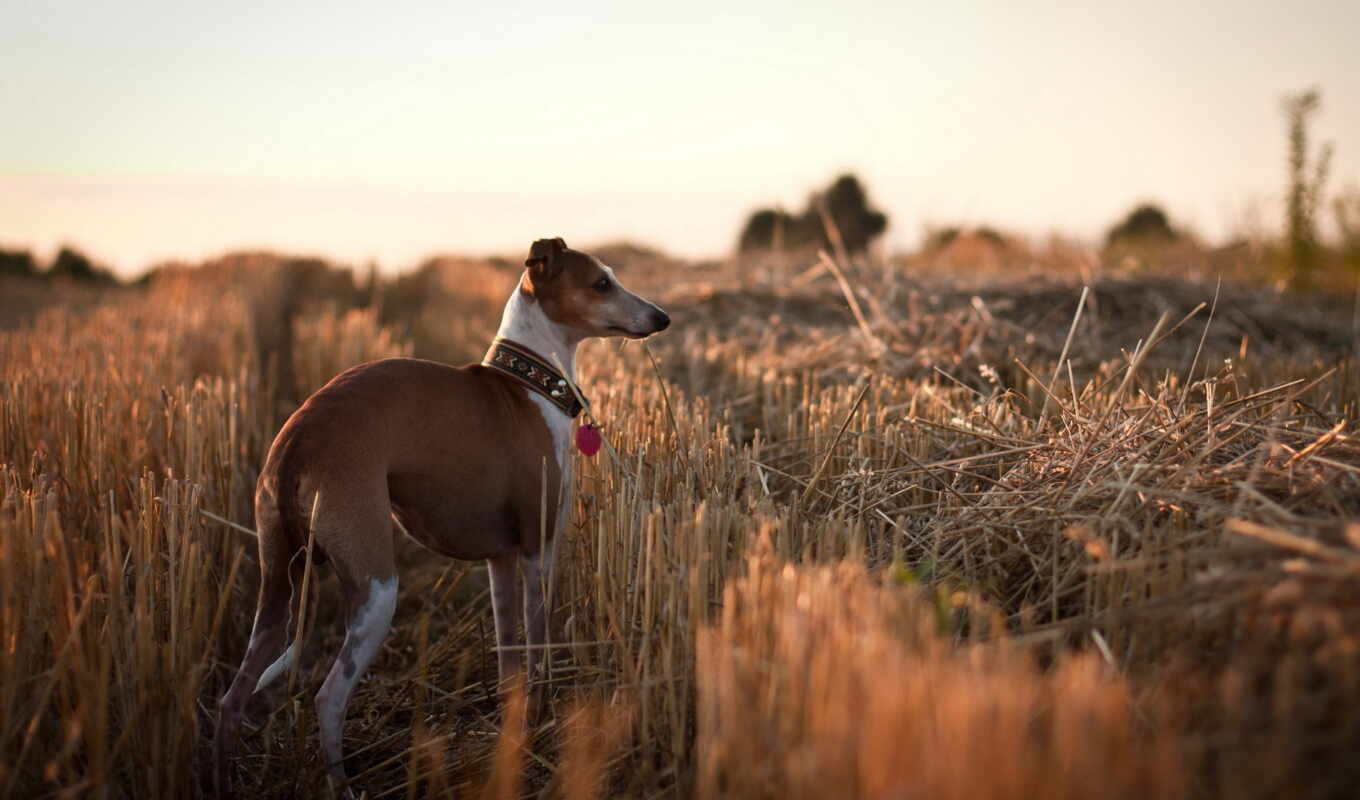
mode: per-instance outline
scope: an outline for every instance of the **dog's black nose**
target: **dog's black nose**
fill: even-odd
[[[662,331],[669,327],[671,321],[669,316],[665,312],[658,309],[654,314],[653,323],[655,332]]]

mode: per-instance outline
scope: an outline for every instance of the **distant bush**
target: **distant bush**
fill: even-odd
[[[828,217],[846,250],[851,253],[863,252],[870,242],[887,230],[887,216],[870,205],[866,192],[858,178],[851,174],[839,176],[825,191],[813,193],[801,214],[792,215],[779,209],[760,209],[752,213],[740,235],[738,245],[740,253],[777,249],[831,249],[833,245],[823,216]]]
[[[37,269],[35,260],[30,252],[26,250],[12,250],[0,249],[0,277],[33,277],[37,275]]]
[[[938,228],[928,228],[925,235],[924,249],[928,251],[942,250],[960,242],[974,242],[1005,250],[1013,245],[1012,237],[987,224],[969,229],[953,226]]]
[[[927,231],[925,239],[925,249],[930,251],[942,249],[948,246],[957,239],[962,232],[960,227],[950,226],[937,229],[931,229]]]
[[[921,254],[926,265],[967,272],[985,272],[1019,267],[1031,258],[1023,238],[1003,232],[989,225],[966,227],[949,225],[942,227],[926,227]]]
[[[981,239],[999,247],[1007,247],[1006,237],[1002,233],[995,229],[988,226],[982,226],[974,230],[974,235]]]
[[[51,278],[62,278],[79,282],[107,284],[117,283],[110,271],[97,265],[81,252],[69,246],[63,246],[58,253],[47,273]]]
[[[790,246],[792,235],[802,234],[800,222],[794,217],[780,210],[774,209],[761,209],[751,214],[739,238],[739,250],[744,253],[757,250],[780,249]]]
[[[1181,234],[1172,226],[1166,213],[1158,205],[1144,203],[1131,210],[1126,217],[1107,232],[1106,241],[1107,248],[1123,244],[1144,245],[1149,244],[1170,243],[1180,238]]]

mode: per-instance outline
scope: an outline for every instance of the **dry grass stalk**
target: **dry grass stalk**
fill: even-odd
[[[1067,359],[1073,338],[1077,330],[1090,290],[1089,285],[1083,287],[1071,325],[1060,352],[1051,377],[1046,388],[1045,397],[1036,426],[1041,428],[1047,415],[1053,387],[1056,383],[1063,365],[1067,363]]]
[[[516,683],[506,692],[502,718],[502,726],[492,758],[491,774],[480,796],[484,800],[515,800],[520,796],[527,731],[526,722],[526,701],[523,686]]]
[[[1336,360],[1350,352],[1350,316],[1225,286],[1212,325],[1192,336],[1157,320],[1189,319],[1200,289],[1154,279],[1093,278],[1084,307],[1073,283],[908,275],[886,268],[859,271],[849,293],[829,269],[791,288],[739,290],[721,266],[668,282],[664,300],[678,324],[646,351],[586,344],[580,376],[608,430],[612,458],[581,461],[573,527],[563,548],[552,672],[557,709],[581,694],[611,697],[605,728],[625,727],[617,755],[568,735],[559,758],[540,736],[499,740],[488,606],[481,571],[404,549],[397,627],[351,707],[352,775],[375,798],[441,792],[540,790],[551,782],[572,796],[712,793],[717,785],[887,792],[899,787],[898,763],[915,764],[913,789],[1009,796],[1017,788],[1116,795],[1174,785],[1182,765],[1199,796],[1236,796],[1252,782],[1325,792],[1347,776],[1341,746],[1359,726],[1352,559],[1340,531],[1360,513],[1360,446],[1345,432],[1360,416],[1360,373]],[[0,340],[0,792],[180,798],[202,788],[210,711],[248,637],[252,544],[204,513],[250,528],[250,490],[275,424],[274,391],[252,339],[246,276],[189,270],[140,294],[121,293],[88,310],[50,311]],[[346,313],[341,299],[299,309],[290,346],[298,392],[309,391],[353,360],[398,353],[475,358],[485,346],[508,277],[485,265],[431,266],[419,293],[387,284],[381,309]],[[266,691],[237,767],[244,794],[287,798],[323,785],[309,702],[340,639],[333,583],[320,574],[317,631],[298,666],[296,691]],[[872,296],[877,359],[864,358],[865,310],[845,312],[848,299]],[[1287,546],[1287,553],[1227,532],[1230,519]],[[997,764],[995,785],[971,783],[960,764]],[[1071,715],[1094,720],[1094,734],[1077,740]],[[1046,765],[1065,780],[1038,785],[1034,765]],[[857,734],[846,711],[854,709],[879,740]],[[1032,738],[1013,727],[1029,714],[1044,735]],[[747,560],[759,531],[769,552]],[[899,739],[911,761],[880,749]],[[1026,648],[1054,666],[1039,670]]]
[[[747,575],[728,585],[721,622],[700,634],[699,727],[699,797],[825,798],[830,787],[844,797],[1019,798],[1129,798],[1182,796],[1186,785],[1185,770],[1171,742],[1142,733],[1129,690],[1088,658],[1074,658],[1045,673],[1027,653],[1000,645],[960,652],[936,633],[938,610],[926,592],[881,583],[853,564],[799,568],[776,559],[766,551],[751,558]]]
[[[564,800],[592,800],[604,794],[610,761],[615,758],[628,733],[629,723],[627,716],[598,702],[589,702],[566,712],[563,753],[560,770],[561,796]]]

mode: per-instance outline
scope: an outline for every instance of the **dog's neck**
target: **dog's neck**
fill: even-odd
[[[550,320],[538,302],[523,289],[517,287],[508,300],[504,309],[497,337],[507,339],[529,349],[554,366],[560,364],[566,375],[572,382],[576,381],[575,359],[577,347],[585,337]]]

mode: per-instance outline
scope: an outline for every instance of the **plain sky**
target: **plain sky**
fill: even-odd
[[[46,253],[66,241],[130,274],[165,258],[198,258],[238,247],[264,246],[404,269],[431,252],[515,252],[540,235],[562,235],[575,245],[628,236],[692,257],[729,251],[746,213],[760,205],[800,206],[807,192],[845,170],[857,172],[891,220],[889,245],[911,247],[926,225],[983,223],[1037,235],[1055,230],[1092,240],[1137,200],[1154,200],[1211,240],[1276,220],[1285,174],[1281,94],[1316,85],[1324,94],[1316,138],[1336,142],[1332,189],[1360,182],[1360,2],[941,3],[937,2],[575,2],[379,3],[0,0],[0,246],[27,246]]]

